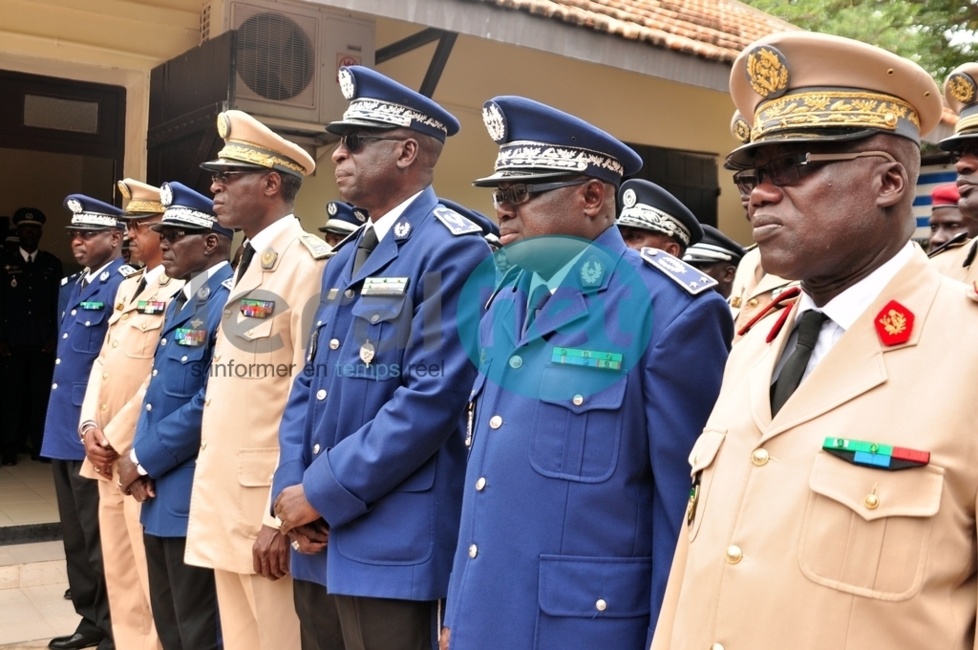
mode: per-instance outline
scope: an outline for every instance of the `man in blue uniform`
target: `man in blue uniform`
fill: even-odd
[[[62,265],[57,257],[38,248],[46,218],[42,212],[33,208],[21,208],[14,213],[13,220],[19,243],[12,254],[4,258],[2,278],[0,282],[0,356],[4,356],[10,365],[3,378],[4,421],[0,427],[3,438],[0,442],[0,456],[4,465],[14,465],[25,442],[30,440],[32,457],[39,458],[49,387],[53,370],[58,327],[56,307],[59,282],[63,274]]]
[[[325,629],[322,614],[334,596],[345,649],[430,649],[437,636],[438,601],[445,596],[456,534],[465,456],[463,417],[465,399],[475,373],[459,339],[457,307],[463,282],[490,253],[477,225],[441,204],[430,184],[446,137],[458,132],[458,120],[433,101],[370,69],[356,66],[340,70],[340,85],[350,104],[342,119],[326,127],[341,138],[333,156],[341,198],[369,212],[370,222],[327,263],[306,369],[296,379],[281,425],[281,459],[273,485],[275,512],[299,552],[292,555],[296,606],[304,632],[317,627],[318,648],[328,648],[335,630]],[[328,530],[329,552],[325,554],[324,531]]]
[[[329,201],[326,206],[327,220],[324,226],[317,229],[324,234],[324,239],[329,246],[334,247],[364,224],[368,217],[365,211],[343,201]]]
[[[162,184],[160,195],[166,210],[161,221],[152,228],[160,233],[164,272],[171,278],[187,282],[168,306],[131,452],[119,461],[119,483],[142,504],[140,519],[143,526],[153,616],[164,650],[196,649],[208,650],[220,647],[220,631],[213,569],[187,565],[183,560],[194,470],[200,443],[204,396],[216,334],[232,283],[233,272],[228,262],[233,232],[217,224],[212,200],[177,182]]]
[[[102,560],[98,514],[99,494],[96,482],[78,475],[86,453],[78,434],[80,411],[92,365],[101,348],[119,284],[134,269],[124,265],[120,255],[124,225],[117,219],[123,211],[113,206],[80,194],[71,194],[64,201],[72,216],[69,230],[74,257],[85,269],[74,285],[67,300],[59,334],[54,373],[47,413],[41,455],[53,460],[53,472],[66,557],[69,584],[74,608],[82,618],[74,634],[53,639],[48,647],[59,650],[97,646],[102,650],[115,648],[112,637]]]
[[[482,112],[490,135],[501,146],[493,174],[474,183],[492,188],[504,251],[514,265],[492,295],[473,353],[481,365],[468,408],[470,455],[465,479],[462,516],[441,644],[454,650],[605,648],[636,650],[648,647],[691,485],[685,460],[710,411],[718,391],[733,329],[727,305],[712,289],[715,281],[660,249],[630,250],[615,225],[616,191],[623,177],[641,168],[640,156],[610,135],[573,116],[526,98],[507,96],[487,101]]]
[[[647,247],[663,250],[681,259],[690,245],[694,245],[703,238],[703,228],[694,214],[678,199],[659,185],[643,179],[631,179],[624,182],[620,188],[618,224],[622,237],[629,247],[638,250]]]

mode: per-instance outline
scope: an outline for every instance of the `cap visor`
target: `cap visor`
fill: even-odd
[[[957,134],[941,140],[938,144],[939,148],[944,151],[952,151],[968,143],[969,141],[978,139],[978,132],[974,133],[969,133]]]
[[[332,122],[326,125],[325,130],[330,133],[337,135],[344,135],[354,131],[358,131],[366,129],[385,131],[392,130],[398,128],[409,128],[386,123],[363,120],[342,120]]]
[[[566,171],[538,170],[507,170],[498,172],[490,176],[474,180],[472,184],[477,187],[494,187],[503,182],[524,182],[581,176],[587,176],[583,174],[570,173]]]
[[[867,138],[882,133],[890,133],[873,129],[837,129],[811,133],[797,132],[791,132],[766,136],[763,140],[743,145],[729,153],[724,163],[725,169],[736,170],[752,167],[757,152],[763,147],[769,147],[773,145],[794,144],[812,144],[853,141]]]
[[[200,168],[209,171],[233,171],[237,170],[246,171],[270,171],[270,169],[263,166],[234,160],[224,159],[215,159],[217,160],[208,161],[200,164]]]

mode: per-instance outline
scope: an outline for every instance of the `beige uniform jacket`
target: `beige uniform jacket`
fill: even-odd
[[[797,281],[792,281],[770,274],[765,273],[762,267],[759,249],[755,247],[749,250],[738,265],[729,301],[734,319],[734,343],[741,338],[738,332],[775,298],[786,289],[798,285]]]
[[[252,546],[262,524],[277,526],[276,520],[269,515],[269,492],[279,453],[278,428],[295,374],[303,369],[312,320],[318,307],[322,273],[329,248],[322,240],[303,231],[297,221],[280,233],[265,250],[258,250],[244,275],[231,290],[218,332],[206,391],[200,447],[192,492],[185,559],[188,563],[242,574],[253,574]]]
[[[793,327],[794,312],[770,344],[764,342],[778,316],[769,317],[744,337],[731,353],[718,401],[690,457],[693,473],[701,473],[695,511],[680,539],[652,647],[656,650],[961,650],[974,648],[976,605],[976,495],[978,491],[978,414],[974,393],[978,382],[978,338],[960,333],[978,331],[978,306],[965,286],[938,275],[919,249],[907,264],[812,371],[772,421],[769,394],[772,373]],[[890,471],[853,464],[822,450],[825,437],[844,437],[931,452],[927,466]],[[877,334],[876,317],[892,299],[914,314],[909,342],[885,346]]]
[[[136,295],[143,273],[137,273],[127,278],[121,283],[117,292],[104,343],[93,365],[81,410],[80,422],[93,421],[99,426],[115,450],[122,456],[129,453],[142,403],[141,387],[150,373],[163,322],[165,307],[184,283],[161,274]],[[90,461],[86,457],[80,471],[84,477],[106,479],[102,475],[96,474]]]
[[[978,246],[978,239],[972,239],[961,245],[944,250],[931,259],[931,263],[943,274],[972,286],[978,279],[978,264],[974,263],[975,258],[978,257],[978,251],[973,250]]]

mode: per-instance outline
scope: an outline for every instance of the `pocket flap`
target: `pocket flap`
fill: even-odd
[[[540,578],[539,597],[541,610],[550,615],[556,616],[592,618],[596,617],[625,618],[649,615],[651,598],[651,571],[652,561],[650,557],[628,558],[601,558],[570,556],[542,555],[540,562]]]
[[[353,315],[370,323],[393,321],[401,312],[405,303],[405,296],[401,295],[391,296],[361,296],[351,310]]]
[[[693,476],[711,465],[715,459],[717,454],[725,439],[726,431],[712,430],[704,430],[697,439],[690,453],[688,460],[691,467],[691,476]]]
[[[582,377],[581,373],[601,373],[607,371],[590,369],[580,370],[575,368],[547,367],[541,375],[540,390],[540,401],[546,403],[563,407],[575,414],[580,414],[595,410],[616,410],[621,408],[628,383],[626,376],[607,377],[596,375]]]
[[[238,454],[238,478],[239,484],[245,487],[267,487],[271,485],[273,473],[277,464],[279,452],[278,448],[253,448],[249,449],[241,449]]]
[[[842,504],[867,521],[897,516],[914,517],[930,517],[938,512],[942,495],[944,469],[933,465],[893,471],[880,470],[851,464],[824,451],[818,451],[808,483],[812,491]]]

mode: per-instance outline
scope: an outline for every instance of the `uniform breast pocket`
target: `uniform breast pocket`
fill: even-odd
[[[163,314],[141,315],[129,321],[129,330],[122,341],[125,354],[130,358],[144,359],[153,357],[160,338],[160,332],[163,321]]]
[[[85,354],[97,354],[102,346],[105,336],[104,322],[107,317],[105,309],[95,310],[88,310],[78,309],[74,317],[75,321],[69,336],[73,351]]]
[[[709,497],[715,472],[713,466],[718,453],[726,437],[726,432],[713,429],[707,429],[701,433],[689,455],[689,460],[692,482],[690,499],[687,505],[686,521],[690,528],[689,535],[690,541],[695,538],[709,504]]]
[[[578,373],[561,368],[545,368],[541,376],[541,386],[562,387],[559,391],[544,390],[536,407],[529,449],[529,461],[534,470],[543,476],[581,482],[598,483],[607,480],[617,467],[621,436],[620,412],[627,386],[627,378],[623,377],[611,385],[592,392],[572,393]],[[585,381],[581,385],[595,385]]]
[[[194,396],[205,382],[207,370],[205,355],[207,346],[182,346],[174,342],[168,342],[165,357],[165,363],[155,381],[163,381],[164,393],[170,396],[190,399]]]
[[[352,308],[351,312],[354,317],[350,330],[351,344],[346,347],[354,358],[346,359],[356,364],[393,366],[400,363],[403,351],[407,346],[410,333],[410,316],[409,299],[405,294],[394,296],[362,296]]]
[[[561,650],[565,648],[641,648],[645,642],[649,623],[651,595],[651,558],[585,557],[545,555],[540,557],[539,608],[535,648],[539,650]]]
[[[939,510],[944,480],[944,469],[933,465],[895,471],[886,471],[852,465],[821,450],[817,455],[809,480],[810,494],[801,536],[800,565],[805,575],[814,582],[851,594],[888,601],[902,601],[910,598],[920,590],[935,515]]]

